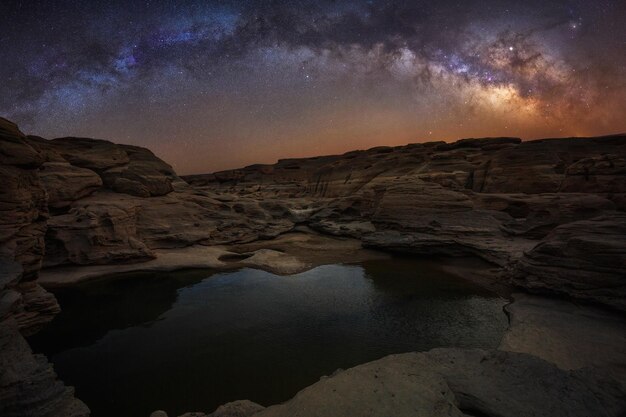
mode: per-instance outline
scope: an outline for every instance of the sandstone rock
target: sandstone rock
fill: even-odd
[[[52,140],[41,139],[36,142],[41,149],[56,153],[61,156],[72,165],[98,172],[118,166],[127,165],[130,161],[128,154],[119,146],[109,141],[85,138],[78,138],[66,137]]]
[[[171,175],[167,171],[172,168],[167,167],[163,167],[162,170],[154,166],[154,161],[136,160],[131,160],[129,164],[123,167],[117,167],[106,170],[102,173],[102,177],[105,184],[114,191],[142,197],[158,196],[167,194],[173,190]]]
[[[570,165],[566,171],[566,176],[560,188],[560,192],[576,192],[609,193],[613,194],[620,193],[626,193],[626,185],[623,179],[626,174],[626,159],[623,155],[613,154],[606,154],[582,159]]]
[[[302,271],[308,269],[308,266],[295,257],[276,250],[266,249],[260,249],[250,254],[250,256],[240,261],[240,264],[251,267],[271,271],[274,273],[287,275],[297,273]]]
[[[542,140],[522,143],[516,138],[470,139],[448,144],[416,144],[394,148],[384,147],[332,156],[283,160],[271,166],[255,165],[238,170],[187,178],[193,183],[215,192],[225,190],[242,198],[269,199],[291,194],[320,203],[317,209],[301,221],[324,233],[360,238],[368,246],[426,255],[462,256],[475,255],[502,266],[514,261],[557,226],[598,216],[626,206],[626,198],[619,187],[626,186],[625,177],[621,173],[621,159],[626,157],[626,136],[615,137]],[[584,167],[596,166],[597,175],[604,175],[610,184],[596,189],[584,186]]]
[[[24,276],[30,277],[34,276],[39,268],[44,249],[43,244],[43,234],[45,229],[48,212],[46,204],[46,194],[35,171],[22,169],[15,166],[0,165],[0,174],[3,180],[3,186],[0,190],[0,244],[0,257],[9,261],[14,260],[22,265]]]
[[[18,166],[24,168],[38,168],[44,161],[43,156],[39,150],[25,142],[25,135],[18,129],[17,125],[5,119],[0,117],[0,142],[1,146],[0,159],[0,165],[9,165]]]
[[[506,234],[534,239],[540,239],[544,237],[552,230],[559,225],[575,221],[588,219],[599,216],[608,211],[616,210],[616,205],[607,198],[593,194],[573,193],[547,193],[536,195],[512,194],[474,194],[474,203],[477,208],[501,211],[512,217],[503,221],[500,227]]]
[[[463,213],[464,218],[474,209],[472,199],[466,194],[448,189],[437,183],[424,181],[414,177],[408,176],[383,184],[372,219],[376,223],[393,223],[402,228],[422,228],[435,220],[436,215],[455,213]]]
[[[12,322],[26,333],[30,333],[51,319],[58,310],[55,298],[33,282],[36,278],[41,265],[44,252],[44,235],[48,216],[47,195],[39,179],[37,169],[43,162],[42,153],[26,142],[25,137],[14,124],[0,118],[0,175],[3,183],[0,189],[0,298],[2,302],[0,320],[13,316]]]
[[[252,416],[265,409],[265,407],[248,400],[240,400],[225,404],[219,407],[212,413],[206,417],[248,417]]]
[[[153,271],[157,272],[178,270],[187,268],[202,269],[229,269],[229,264],[220,260],[221,257],[229,253],[225,248],[216,246],[205,246],[197,245],[184,248],[155,250],[156,258],[145,262],[137,263],[79,266],[63,266],[45,269],[41,271],[38,283],[47,288],[74,286],[78,283],[99,277],[138,271]],[[232,268],[239,267],[236,263]]]
[[[178,417],[250,417],[266,408],[249,400],[238,400],[220,406],[212,413],[208,414],[201,412],[188,412]],[[152,413],[149,417],[167,417],[167,413],[163,411],[159,410]]]
[[[287,203],[282,210],[278,210],[273,206],[266,208],[256,200],[242,198],[232,202],[225,203],[218,200],[214,196],[199,194],[189,190],[178,191],[165,196],[142,202],[137,226],[139,233],[150,248],[182,247],[196,243],[207,244],[225,244],[237,242],[248,242],[260,239],[269,239],[291,230],[295,223],[282,214],[289,211]]]
[[[43,164],[39,172],[39,177],[48,195],[48,207],[54,209],[64,208],[70,206],[72,202],[88,196],[103,185],[101,178],[95,172],[88,169],[76,167],[68,163],[60,162],[48,162]]]
[[[489,149],[499,149],[499,146],[504,145],[517,145],[522,142],[520,138],[508,137],[501,137],[499,138],[472,138],[462,139],[452,143],[442,143],[435,146],[435,150],[439,151],[446,150],[450,150],[462,148],[482,148],[489,147]]]
[[[506,306],[505,310],[509,317],[509,326],[501,342],[500,349],[531,354],[555,364],[565,370],[579,369],[587,367],[600,368],[612,375],[626,387],[626,324],[621,315],[594,307],[577,305],[569,301],[522,294],[514,294],[514,302]]]
[[[170,166],[158,158],[150,151],[144,148],[126,145],[118,145],[107,141],[84,138],[62,138],[51,140],[29,136],[28,142],[42,150],[51,164],[68,163],[73,169],[67,169],[58,175],[77,175],[85,182],[90,175],[90,183],[94,185],[94,179],[88,172],[94,172],[101,177],[101,182],[108,188],[118,192],[144,197],[165,195],[173,190],[172,182],[179,179]],[[78,187],[78,183],[69,186]]]
[[[26,281],[18,284],[13,288],[19,292],[20,296],[16,303],[12,308],[12,317],[24,336],[28,336],[34,334],[55,317],[61,310],[59,305],[54,295],[43,289],[38,283],[31,281]]]
[[[292,399],[283,404],[272,406],[254,415],[259,417],[358,416],[483,416],[503,417],[536,416],[557,417],[620,416],[626,408],[624,393],[616,381],[588,370],[567,372],[531,355],[499,351],[452,349],[436,349],[426,353],[410,353],[391,356],[337,373],[301,391]]]
[[[544,239],[512,266],[508,274],[516,285],[531,291],[554,293],[603,304],[622,311],[626,311],[626,213],[615,212],[601,217],[569,223],[556,228]]]
[[[85,417],[89,416],[89,409],[79,400],[75,399],[73,388],[67,387],[57,379],[52,367],[43,355],[33,355],[27,343],[16,329],[16,324],[9,321],[0,322],[0,414],[4,417]]]
[[[73,208],[66,214],[52,217],[49,222],[46,237],[46,243],[48,250],[46,257],[46,266],[54,266],[68,263],[79,264],[95,264],[116,263],[134,261],[144,261],[155,257],[141,240],[137,239],[136,223],[140,207],[132,201],[122,200],[114,200],[109,203],[96,204],[88,204]]]

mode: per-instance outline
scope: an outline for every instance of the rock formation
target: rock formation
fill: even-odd
[[[511,276],[517,285],[531,290],[557,293],[610,306],[626,312],[626,226],[626,212],[607,213],[605,215],[586,220],[577,221],[561,225],[555,229],[512,266]]]
[[[197,245],[236,244],[274,238],[303,224],[323,233],[360,239],[366,247],[436,256],[477,256],[504,269],[502,279],[533,291],[555,292],[625,310],[621,299],[626,295],[622,272],[626,261],[622,228],[606,225],[599,236],[594,224],[623,223],[626,180],[626,137],[551,139],[523,142],[515,138],[466,139],[451,143],[436,142],[395,147],[381,147],[332,156],[282,160],[273,165],[254,165],[238,170],[179,178],[170,166],[145,149],[98,140],[79,138],[46,139],[21,136],[22,143],[38,161],[25,164],[31,169],[31,180],[48,193],[47,203],[40,197],[41,213],[50,213],[44,237],[43,266],[96,265],[144,262],[155,258],[155,251]],[[603,240],[592,252],[573,254],[575,244],[582,239]],[[24,227],[43,227],[30,218],[24,218]],[[566,265],[575,256],[576,268]]]
[[[58,380],[46,358],[41,355],[33,355],[22,335],[32,333],[54,317],[59,310],[55,297],[39,286],[35,280],[42,263],[44,252],[44,237],[48,215],[47,194],[38,175],[38,168],[45,162],[41,152],[27,143],[25,137],[12,122],[0,118],[0,172],[3,184],[0,192],[0,416],[80,417],[89,415],[89,411],[85,405],[74,398],[73,391]]]
[[[192,413],[181,416],[213,417],[232,416],[251,417],[312,417],[377,416],[464,417],[474,416],[497,417],[535,416],[540,417],[598,417],[621,416],[624,410],[624,396],[617,382],[588,369],[568,372],[534,356],[511,352],[444,348],[422,353],[409,353],[391,356],[343,371],[339,371],[302,390],[292,400],[264,409],[260,407],[239,408],[234,404],[232,413],[223,414],[224,406],[210,414]]]
[[[27,343],[10,320],[5,320],[0,323],[0,414],[4,417],[85,417],[89,416],[89,409],[79,400],[75,399],[73,389],[64,386],[62,382],[58,381],[51,365],[43,355],[33,355]]]
[[[360,238],[365,246],[420,255],[478,256],[505,269],[502,278],[530,291],[552,292],[602,304],[624,311],[626,291],[626,259],[623,221],[626,180],[626,135],[596,138],[549,139],[526,142],[514,138],[466,139],[451,143],[436,142],[395,147],[381,147],[334,156],[284,160],[272,165],[255,165],[238,170],[184,177],[189,183],[206,192],[216,192],[241,198],[272,199],[299,198],[309,202],[299,210],[306,214],[300,221],[319,231],[334,235]]]
[[[433,416],[444,417],[486,416],[517,417],[521,416],[556,417],[619,416],[623,409],[623,398],[616,382],[586,371],[566,372],[549,363],[529,355],[498,351],[450,349],[435,349],[426,353],[411,353],[391,356],[335,374],[303,390],[291,400],[252,415],[260,417],[315,416]]]
[[[554,294],[626,312],[626,136],[537,140],[525,143],[516,138],[465,139],[453,143],[435,142],[355,151],[340,155],[281,160],[272,165],[258,165],[210,174],[179,177],[170,166],[147,149],[86,138],[45,139],[22,134],[14,123],[0,118],[0,171],[3,180],[0,201],[0,364],[19,364],[0,368],[0,413],[13,415],[82,416],[89,412],[55,376],[45,358],[32,354],[21,336],[35,332],[60,310],[55,298],[39,285],[66,285],[114,270],[165,269],[191,265],[224,268],[245,265],[289,274],[320,262],[337,262],[336,256],[314,255],[315,247],[329,243],[311,231],[341,238],[327,246],[356,252],[356,246],[429,256],[482,258],[499,271],[485,279],[542,294]],[[443,350],[390,357],[343,372],[308,388],[287,403],[263,410],[248,402],[230,404],[215,412],[214,416],[241,415],[381,415],[380,409],[445,416],[592,415],[618,416],[624,409],[624,387],[592,369],[567,372],[522,352]],[[502,349],[529,353],[554,361],[552,356],[531,343],[521,343],[519,335],[551,323],[511,306],[512,323],[525,323],[503,343]],[[285,233],[294,231],[309,237],[302,239]],[[519,317],[533,317],[531,326]]]

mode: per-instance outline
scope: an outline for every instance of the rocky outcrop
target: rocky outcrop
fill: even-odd
[[[178,177],[171,167],[144,148],[85,138],[63,138],[51,140],[31,136],[22,138],[28,145],[38,148],[41,166],[37,174],[43,187],[47,191],[50,214],[45,233],[44,267],[71,265],[93,265],[117,263],[142,262],[153,259],[155,249],[187,247],[196,244],[220,244],[251,241],[275,237],[293,228],[298,215],[290,213],[301,206],[298,202],[280,201],[262,201],[252,198],[220,195],[194,189]]]
[[[15,124],[0,118],[0,172],[3,184],[0,190],[0,321],[10,316],[17,318],[17,324],[26,332],[31,332],[52,318],[58,307],[55,298],[48,294],[35,283],[44,253],[44,236],[48,215],[47,194],[39,179],[38,170],[44,160],[42,154],[35,148],[26,143],[25,137]]]
[[[508,273],[515,284],[526,289],[538,292],[561,294],[578,299],[597,302],[626,312],[626,212],[607,213],[605,215],[587,220],[568,223],[555,228],[551,233],[513,265]]]
[[[115,263],[153,259],[154,255],[137,236],[137,217],[140,209],[139,205],[125,204],[113,200],[107,203],[96,204],[74,207],[66,214],[51,217],[46,236],[47,253],[45,259],[45,266],[52,266],[70,263],[78,265]]]
[[[143,197],[165,195],[173,190],[173,183],[179,179],[170,166],[158,158],[150,151],[144,148],[126,145],[119,145],[108,141],[84,138],[63,138],[48,140],[39,137],[29,136],[26,141],[42,150],[47,162],[57,169],[56,177],[51,180],[68,181],[71,187],[96,188],[100,185],[117,192]],[[101,181],[95,180],[94,174],[99,177]],[[84,196],[79,194],[73,201]],[[66,171],[58,172],[63,166]],[[76,181],[74,177],[78,177],[80,181]]]
[[[0,322],[0,414],[4,417],[85,417],[89,416],[89,410],[84,403],[74,397],[74,389],[64,386],[62,382],[58,381],[51,365],[43,355],[33,355],[30,348],[14,324],[9,321]]]
[[[201,412],[188,412],[178,417],[250,417],[265,409],[265,407],[248,400],[238,400],[222,405],[212,413],[208,414]],[[161,410],[151,413],[150,417],[168,417],[168,414]]]
[[[608,227],[595,238],[610,240],[603,249],[589,241],[593,249],[579,256],[574,249],[577,234],[590,236],[578,223],[601,217],[619,222],[618,215],[624,211],[626,179],[624,164],[626,156],[626,135],[596,138],[549,139],[525,142],[515,138],[466,139],[451,143],[436,142],[394,147],[381,147],[332,156],[283,160],[273,165],[255,165],[233,171],[184,177],[187,181],[206,192],[243,198],[280,200],[288,197],[316,203],[314,210],[307,211],[311,204],[301,206],[301,211],[306,214],[300,221],[323,233],[357,238],[369,247],[429,256],[476,256],[510,271],[502,277],[521,287],[533,290],[547,289],[623,309],[617,300],[626,298],[625,286],[617,278],[626,275],[619,248],[624,246],[620,227],[609,237]],[[547,253],[555,246],[543,240],[566,239],[560,254]],[[610,251],[611,261],[603,265]],[[573,272],[566,273],[568,261]],[[544,270],[548,275],[542,284]]]
[[[384,147],[327,157],[282,160],[274,165],[255,165],[239,170],[186,178],[196,187],[183,184],[169,166],[145,149],[89,139],[64,138],[50,141],[30,136],[26,141],[40,149],[44,162],[39,176],[48,191],[52,213],[46,237],[45,266],[142,262],[153,258],[156,249],[187,247],[196,244],[234,244],[276,237],[302,222],[323,233],[360,238],[366,246],[423,255],[476,256],[503,267],[519,261],[513,281],[519,286],[536,289],[541,286],[531,273],[544,246],[540,241],[558,226],[619,212],[622,202],[624,181],[621,162],[626,152],[626,138],[617,136],[601,138],[544,140],[524,143],[512,138],[462,140],[451,144],[439,143],[414,144],[396,148]],[[611,304],[600,292],[623,291],[608,274],[619,274],[624,267],[617,264],[611,273],[606,267],[594,272],[598,285],[614,282],[595,291],[580,287],[581,298]],[[545,287],[558,284],[553,279]]]
[[[560,188],[560,191],[567,192],[588,192],[592,193],[600,191],[620,196],[619,205],[622,210],[625,209],[623,196],[626,192],[626,186],[623,179],[626,174],[626,160],[623,154],[615,153],[617,154],[605,154],[581,159],[568,167],[566,171],[566,176]]]
[[[567,300],[544,297],[520,293],[512,294],[515,301],[504,307],[509,319],[509,327],[504,336],[499,349],[504,350],[531,354],[555,364],[562,369],[571,370],[586,368],[600,369],[614,376],[617,381],[621,381],[624,389],[626,389],[626,352],[623,348],[626,344],[626,322],[623,317],[605,309],[581,305]]]
[[[324,377],[317,383],[299,392],[295,397],[283,404],[272,406],[250,415],[257,417],[372,416],[411,416],[464,417],[471,416],[494,417],[517,417],[521,416],[556,417],[621,416],[626,410],[626,398],[617,381],[588,369],[577,371],[564,371],[549,363],[530,355],[512,352],[458,349],[435,349],[429,352],[394,355]]]
[[[89,415],[89,411],[84,404],[74,398],[72,389],[66,387],[58,380],[46,358],[41,355],[33,355],[22,334],[31,334],[53,318],[60,308],[54,296],[43,289],[36,281],[44,253],[44,237],[48,215],[47,194],[37,171],[44,161],[44,156],[37,148],[28,144],[25,137],[12,122],[0,118],[0,174],[3,184],[0,188],[0,416],[80,417]]]
[[[56,210],[65,208],[71,205],[75,201],[88,196],[101,187],[103,183],[100,177],[95,172],[88,169],[77,167],[65,162],[45,162],[39,171],[39,177],[44,187],[48,193],[48,207],[52,210]]]

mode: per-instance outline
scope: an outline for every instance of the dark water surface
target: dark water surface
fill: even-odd
[[[93,417],[146,417],[156,409],[165,409],[172,417],[187,411],[213,411],[219,404],[238,399],[248,399],[266,405],[288,400],[298,391],[339,368],[346,368],[391,354],[437,347],[496,347],[506,326],[506,318],[502,311],[505,300],[467,282],[443,272],[432,263],[402,258],[354,265],[323,266],[301,274],[283,277],[257,270],[245,269],[233,272],[183,271],[168,273],[134,273],[112,280],[91,282],[72,289],[57,292],[63,311],[48,327],[30,340],[35,351],[48,355],[61,379],[76,388],[77,394],[92,409]]]

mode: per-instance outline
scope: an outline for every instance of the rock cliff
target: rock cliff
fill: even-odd
[[[30,146],[15,124],[0,118],[0,173],[2,180],[0,191],[0,416],[11,416],[80,417],[89,415],[87,407],[73,396],[73,391],[59,382],[46,358],[41,355],[33,355],[22,335],[32,333],[54,317],[59,310],[55,297],[39,286],[35,281],[42,262],[45,248],[44,238],[48,216],[47,193],[38,174],[45,159],[37,148]]]

